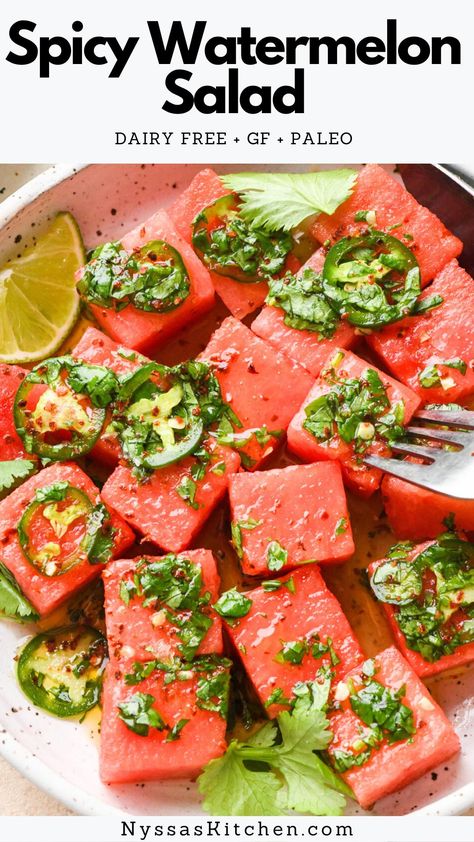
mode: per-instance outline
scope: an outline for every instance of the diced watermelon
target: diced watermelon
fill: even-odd
[[[203,479],[198,482],[195,498],[196,508],[190,506],[178,493],[177,489],[185,478],[191,479],[191,467],[197,462],[193,456],[158,470],[147,481],[140,483],[133,475],[130,469],[124,466],[118,466],[103,487],[102,494],[104,501],[119,512],[123,518],[142,534],[167,552],[180,552],[188,547],[212,511],[226,493],[228,482],[228,475],[238,470],[240,462],[239,454],[226,447],[219,446],[211,439],[203,444],[212,454]],[[219,473],[212,471],[219,464]]]
[[[90,364],[103,366],[110,369],[119,375],[128,374],[149,360],[131,349],[121,346],[96,328],[89,327],[84,333],[79,342],[71,352],[74,357]],[[115,434],[108,435],[105,431],[109,422],[106,420],[103,431],[91,452],[91,456],[106,464],[113,466],[117,464],[120,454],[120,448]]]
[[[36,489],[48,486],[53,483],[65,481],[85,492],[95,505],[101,501],[98,489],[85,473],[75,463],[58,463],[46,468],[32,477],[0,503],[0,534],[1,560],[14,576],[23,592],[42,616],[51,612],[80,588],[98,576],[104,567],[100,564],[92,565],[85,559],[60,575],[54,576],[45,576],[25,558],[18,539],[17,527],[26,508],[33,499]],[[118,515],[111,509],[111,523],[115,530],[113,556],[119,556],[134,542],[134,534]]]
[[[281,586],[276,590],[265,590],[265,585],[245,593],[253,602],[248,614],[227,625],[229,635],[255,688],[262,703],[271,717],[275,716],[286,706],[284,701],[293,698],[293,689],[296,683],[314,679],[323,664],[331,666],[338,679],[363,660],[363,654],[338,601],[328,589],[317,566],[313,564],[299,568],[281,580]],[[301,663],[293,663],[283,658],[281,654],[284,643],[307,642],[308,651],[303,654]],[[312,651],[313,644],[316,648],[313,656]]]
[[[356,213],[362,211],[375,211],[376,219],[374,227],[379,230],[386,231],[404,242],[414,253],[419,263],[423,285],[427,283],[451,260],[459,255],[462,249],[462,242],[445,228],[442,222],[432,212],[420,205],[405,187],[380,166],[371,164],[364,167],[358,175],[356,186],[351,197],[345,202],[330,216],[323,214],[317,217],[311,232],[321,244],[327,241],[331,244],[345,236],[355,236],[368,227],[366,223],[355,222]],[[391,226],[399,226],[391,230]]]
[[[407,662],[393,646],[376,655],[374,680],[396,691],[403,687],[407,689],[401,701],[412,710],[416,731],[411,739],[405,739],[388,745],[386,738],[378,748],[374,748],[365,763],[343,772],[342,776],[352,789],[362,807],[367,808],[381,798],[405,786],[457,753],[460,747],[459,740],[446,716]],[[359,744],[367,727],[353,711],[350,704],[347,679],[352,679],[356,690],[361,686],[360,669],[351,670],[345,681],[336,688],[336,698],[341,698],[340,709],[330,715],[330,727],[334,734],[334,738],[328,749],[331,756],[337,751],[354,753],[353,746]]]
[[[234,545],[240,558],[243,572],[247,575],[275,576],[275,567],[269,567],[268,551],[275,540],[286,553],[286,563],[277,566],[278,573],[289,570],[302,563],[312,562],[341,563],[353,554],[354,546],[342,477],[339,465],[334,462],[320,462],[312,465],[295,465],[280,469],[250,473],[239,473],[230,478],[229,488],[233,526],[235,534]]]
[[[422,677],[426,677],[437,674],[451,668],[456,668],[464,664],[474,661],[474,643],[466,643],[457,647],[453,653],[444,655],[434,661],[426,660],[418,651],[411,649],[405,636],[398,625],[396,617],[397,613],[396,606],[386,603],[381,603],[386,615],[394,637],[396,644],[415,672]],[[433,542],[425,542],[414,547],[407,555],[407,562],[411,563],[417,558],[419,554],[431,546]],[[370,577],[381,564],[384,564],[388,559],[379,559],[370,564],[368,570]]]
[[[130,252],[154,240],[164,240],[177,250],[181,256],[187,270],[190,283],[190,291],[185,301],[176,308],[166,313],[158,314],[140,310],[130,305],[119,311],[92,305],[91,309],[100,326],[117,342],[144,353],[153,353],[177,332],[188,324],[197,320],[212,307],[214,300],[214,289],[208,272],[187,242],[179,236],[168,214],[161,209],[145,222],[128,233],[121,241],[125,250]]]
[[[407,424],[419,404],[419,397],[406,387],[349,351],[339,349],[327,360],[320,377],[304,400],[303,404],[291,422],[288,429],[288,442],[290,450],[306,461],[311,462],[327,459],[336,459],[341,463],[344,481],[351,489],[364,496],[372,494],[380,485],[382,473],[379,469],[367,466],[355,453],[353,442],[343,441],[337,433],[328,439],[320,441],[302,426],[306,419],[305,408],[320,396],[331,390],[331,384],[325,377],[325,369],[331,369],[337,360],[337,373],[340,378],[348,379],[352,378],[359,379],[370,368],[377,372],[387,391],[387,396],[393,406],[401,401],[404,409],[404,424]],[[369,452],[388,449],[380,442],[376,442],[369,447]]]
[[[417,541],[435,537],[446,529],[446,521],[451,515],[458,530],[474,533],[474,501],[455,498],[433,492],[387,474],[383,479],[381,488],[384,505],[390,526],[398,539]]]
[[[191,778],[196,776],[204,765],[225,751],[226,717],[216,710],[206,710],[204,706],[212,704],[199,698],[200,683],[209,673],[199,672],[199,659],[191,665],[186,665],[186,678],[175,679],[168,683],[169,673],[159,669],[138,684],[131,687],[125,682],[123,664],[114,662],[107,666],[102,698],[103,711],[102,716],[100,758],[100,774],[103,781],[112,784],[176,778]],[[129,729],[119,715],[118,705],[125,703],[137,693],[148,694],[154,697],[153,708],[158,711],[167,727],[161,731],[154,727],[150,727],[147,735],[140,735]],[[228,681],[228,669],[226,665],[214,671],[214,675],[222,675],[223,692]],[[170,728],[181,723],[186,720],[176,739],[170,736]]]
[[[24,369],[14,365],[5,365],[0,365],[0,459],[6,461],[27,456],[21,440],[16,431],[13,418],[13,407],[15,396],[21,382],[27,373]]]
[[[216,173],[211,169],[205,169],[198,173],[187,188],[168,209],[169,215],[181,236],[190,244],[192,237],[192,224],[198,213],[211,204],[217,199],[229,193]],[[217,293],[229,310],[236,318],[241,319],[262,305],[268,292],[268,287],[265,282],[251,283],[242,283],[215,272],[209,272]]]
[[[136,593],[133,584],[137,568],[146,571],[147,565],[140,565],[144,557],[130,560],[126,559],[109,563],[103,572],[103,577],[105,592],[105,612],[109,650],[115,659],[124,659],[124,654],[136,661],[148,661],[154,657],[163,662],[180,655],[180,643],[179,630],[166,614],[167,606],[157,600],[145,604],[145,596]],[[201,570],[202,582],[201,594],[210,593],[209,605],[201,612],[211,619],[212,623],[197,651],[197,655],[222,652],[222,622],[211,606],[218,598],[220,581],[214,557],[211,551],[203,549],[196,549],[188,552],[182,557]],[[151,563],[160,561],[163,559],[146,556],[144,561]]]
[[[187,548],[213,509],[226,493],[228,475],[238,470],[241,461],[238,453],[217,444],[212,439],[205,443],[212,453],[204,478],[198,482],[195,502],[199,508],[193,508],[177,493],[177,489],[185,478],[192,479],[190,471],[196,460],[191,457],[157,471],[145,482],[139,483],[128,467],[119,465],[105,484],[103,490],[104,500],[117,511],[142,534],[166,551],[177,552]],[[74,356],[87,362],[106,366],[119,374],[128,373],[148,360],[144,357],[118,345],[99,331],[89,328],[73,352]],[[108,438],[102,435],[92,452],[92,456],[115,465],[120,457],[119,445],[114,437]],[[220,462],[223,469],[222,473],[213,471]]]
[[[424,403],[438,403],[455,402],[465,399],[474,392],[474,279],[453,259],[438,275],[423,296],[438,294],[444,299],[442,304],[424,315],[407,318],[400,323],[388,326],[379,332],[371,334],[368,338],[369,343],[391,372],[420,395]],[[435,365],[442,381],[431,387],[423,387],[419,377],[425,370]],[[436,364],[451,360],[462,360],[466,365],[465,373],[455,368]]]
[[[322,338],[318,333],[307,330],[301,330],[285,325],[285,311],[273,306],[265,306],[251,325],[252,331],[271,344],[286,356],[300,364],[314,377],[318,376],[324,363],[332,349],[339,347],[344,348],[352,348],[357,338],[354,327],[347,322],[341,321],[331,338]],[[320,272],[324,262],[325,253],[324,249],[320,249],[311,256],[297,274],[301,275],[306,269],[312,269],[316,272]]]
[[[247,444],[239,448],[244,467],[256,468],[277,446],[299,404],[312,385],[313,379],[303,368],[293,361],[286,358],[236,319],[228,317],[213,335],[201,357],[213,365],[224,399],[231,407],[243,426],[236,431],[246,441],[246,431],[251,437]],[[278,430],[278,436],[269,434]],[[257,434],[251,434],[251,430],[257,430]]]

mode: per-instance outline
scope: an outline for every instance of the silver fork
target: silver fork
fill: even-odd
[[[437,410],[417,410],[406,430],[410,437],[426,440],[426,444],[411,443],[409,438],[392,445],[392,451],[397,454],[421,457],[425,460],[422,465],[397,459],[372,455],[365,457],[365,463],[405,480],[436,492],[460,499],[474,500],[474,411],[464,410]],[[457,449],[445,449],[443,445],[454,445]],[[435,446],[429,446],[428,441],[432,441]],[[446,428],[441,430],[439,424]],[[431,424],[439,425],[434,428]],[[420,421],[422,425],[416,426]]]

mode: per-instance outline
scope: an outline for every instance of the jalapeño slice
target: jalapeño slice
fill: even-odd
[[[130,304],[143,311],[157,313],[166,313],[177,308],[183,303],[190,293],[190,280],[181,255],[176,249],[164,240],[153,240],[129,253],[122,246],[120,242],[105,243],[94,250],[89,261],[84,268],[78,287],[81,296],[89,302],[105,308],[114,308],[118,312]]]
[[[239,214],[239,202],[237,197],[231,194],[218,199],[198,214],[193,223],[192,243],[195,250],[202,261],[209,269],[243,283],[254,283],[281,274],[285,269],[287,258],[295,245],[291,234],[280,231],[269,233],[261,228],[249,224]]]
[[[38,635],[28,642],[21,652],[17,666],[17,675],[21,689],[33,704],[59,717],[68,717],[84,713],[96,705],[100,697],[102,678],[107,655],[106,639],[96,630],[87,626],[70,626],[52,630]]]
[[[395,237],[380,231],[371,230],[360,236],[343,238],[333,246],[327,254],[323,269],[323,290],[331,305],[339,315],[358,327],[372,329],[389,324],[415,312],[421,312],[442,302],[433,297],[429,301],[417,302],[421,291],[419,266],[414,254]]]
[[[113,414],[112,425],[117,433],[124,457],[135,469],[138,473],[148,473],[176,462],[193,453],[200,445],[204,431],[204,420],[199,401],[191,383],[181,378],[175,370],[162,368],[163,376],[158,384],[152,377],[147,379],[138,386],[126,403],[117,405]]]
[[[68,380],[68,372],[76,363],[69,357],[56,357],[39,364],[24,378],[16,394],[13,413],[15,426],[27,452],[55,461],[74,459],[90,451],[100,435],[106,416],[106,408],[95,405],[87,394],[75,391]]]
[[[43,575],[51,577],[63,574],[82,561],[87,560],[90,541],[89,536],[88,521],[94,505],[83,491],[66,483],[56,483],[43,489],[38,489],[35,497],[24,512],[17,529],[20,545],[27,560]]]

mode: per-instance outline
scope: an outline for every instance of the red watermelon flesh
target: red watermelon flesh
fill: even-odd
[[[20,458],[30,458],[24,449],[22,442],[16,431],[13,418],[13,408],[16,392],[28,371],[15,365],[0,365],[0,459],[5,461]]]
[[[192,232],[192,224],[197,214],[217,199],[229,193],[216,173],[211,169],[205,169],[198,173],[187,188],[167,210],[180,235],[191,244]],[[268,292],[268,287],[265,282],[251,283],[242,283],[215,272],[210,272],[211,279],[217,293],[235,318],[241,319],[262,305]]]
[[[212,439],[204,442],[204,446],[211,452],[211,458],[206,468],[205,476],[198,481],[195,501],[197,508],[191,507],[178,493],[177,489],[185,479],[191,479],[191,469],[197,460],[192,456],[158,470],[145,482],[139,483],[128,467],[119,465],[103,486],[102,493],[104,501],[118,511],[124,519],[149,540],[168,552],[180,552],[186,549],[196,536],[215,507],[226,494],[228,482],[228,476],[239,469],[240,457],[236,451],[218,445]],[[219,474],[212,471],[219,464]]]
[[[323,367],[323,372],[305,399],[303,404],[290,423],[288,430],[288,444],[290,450],[305,461],[316,462],[322,459],[337,459],[341,464],[344,480],[347,486],[363,496],[370,496],[380,485],[382,473],[379,469],[368,466],[355,454],[353,442],[344,442],[337,433],[329,439],[320,441],[302,426],[306,419],[305,407],[330,390],[332,385],[325,379]],[[419,397],[409,389],[351,352],[340,349],[327,360],[325,368],[330,369],[334,364],[334,360],[339,360],[337,368],[338,376],[346,379],[363,377],[364,372],[369,368],[375,369],[385,386],[388,398],[393,405],[401,401],[404,406],[404,423],[407,424],[419,404]],[[387,453],[387,448],[383,443],[375,441],[369,448],[368,452]]]
[[[208,762],[223,753],[226,748],[226,718],[216,711],[208,711],[199,706],[198,683],[202,675],[195,667],[187,669],[188,678],[166,683],[167,673],[158,669],[137,685],[131,686],[123,680],[128,668],[120,662],[112,662],[107,666],[102,698],[102,715],[100,757],[100,777],[106,783],[113,784],[195,777]],[[154,697],[153,707],[162,717],[167,727],[162,730],[152,727],[146,736],[134,733],[119,717],[118,705],[126,702],[137,693],[149,694]],[[183,720],[187,720],[177,739],[167,739],[172,727],[177,725]],[[228,668],[221,668],[220,672],[228,674]]]
[[[85,559],[60,575],[54,576],[45,576],[25,558],[18,539],[17,527],[26,508],[34,496],[36,489],[45,487],[55,482],[66,481],[85,492],[94,505],[101,501],[98,489],[84,472],[75,463],[57,463],[43,470],[29,479],[0,503],[0,532],[1,560],[14,576],[24,594],[31,602],[41,616],[51,613],[56,608],[86,584],[99,576],[103,568],[100,564],[92,565]],[[118,556],[131,546],[135,539],[133,532],[111,508],[111,522],[115,530],[113,555]]]
[[[448,517],[453,516],[457,530],[474,533],[474,501],[455,498],[436,493],[387,474],[383,479],[381,488],[385,510],[392,530],[398,539],[417,541],[436,537],[446,529],[446,521]]]
[[[311,564],[297,569],[290,575],[283,576],[281,588],[266,592],[262,586],[246,592],[246,596],[253,601],[248,614],[227,626],[228,633],[249,677],[270,717],[277,716],[280,711],[286,707],[293,696],[293,689],[296,683],[314,680],[321,666],[331,666],[330,645],[339,662],[333,665],[336,677],[340,678],[362,661],[364,656],[338,601],[326,586],[317,565]],[[282,660],[279,655],[285,642],[308,641],[311,647],[313,643],[318,643],[327,651],[315,656],[309,650],[303,657],[301,663],[297,664]]]
[[[442,222],[431,212],[419,204],[404,186],[379,165],[371,164],[364,167],[359,173],[354,191],[349,199],[345,202],[330,216],[323,214],[317,217],[311,232],[320,243],[328,241],[330,245],[345,236],[356,236],[367,228],[366,223],[355,222],[356,212],[373,210],[376,214],[375,228],[390,233],[399,239],[413,251],[420,266],[422,283],[426,285],[451,260],[459,255],[462,249],[462,242],[445,228]],[[398,226],[389,231],[393,225]]]
[[[408,318],[397,324],[391,325],[368,337],[369,344],[396,377],[420,395],[423,403],[442,403],[463,401],[474,392],[474,279],[453,259],[438,275],[423,296],[438,294],[443,298],[443,303],[424,315]],[[431,387],[423,387],[420,381],[420,375],[428,367],[440,362],[459,359],[468,366],[465,374],[455,368],[440,364],[438,368],[442,383]]]
[[[105,612],[109,650],[117,660],[126,657],[138,661],[148,661],[153,658],[164,661],[176,656],[180,657],[180,643],[179,630],[166,615],[167,606],[157,600],[145,606],[145,597],[132,591],[127,591],[127,585],[132,588],[138,564],[140,570],[146,570],[142,556],[134,559],[118,560],[107,565],[103,572],[105,595]],[[210,653],[222,653],[222,625],[220,619],[211,606],[218,600],[220,580],[214,557],[210,550],[196,549],[183,553],[183,558],[200,569],[202,577],[201,594],[210,593],[210,600],[202,612],[213,621],[197,651],[198,655]],[[146,556],[145,561],[151,563],[162,559]]]
[[[268,566],[267,553],[271,541],[277,541],[287,553],[287,561],[277,574],[310,561],[322,563],[342,563],[354,553],[354,546],[342,477],[339,465],[334,462],[320,462],[312,465],[295,465],[280,469],[236,474],[230,478],[229,491],[234,529],[238,529],[241,540],[240,560],[244,574],[272,577],[275,573]],[[249,523],[253,528],[246,528]]]
[[[285,357],[236,319],[229,316],[211,338],[201,357],[212,365],[219,381],[223,398],[231,407],[242,425],[236,432],[249,442],[239,449],[244,467],[255,469],[280,443],[292,416],[313,383],[313,379],[301,366]],[[264,437],[259,440],[260,434],[251,431],[263,429]]]
[[[143,357],[137,352],[121,346],[97,329],[90,327],[84,333],[79,342],[71,352],[74,357],[90,364],[104,366],[119,375],[130,373],[144,363],[149,362],[147,358]],[[107,418],[102,432],[91,452],[91,456],[106,464],[113,466],[117,464],[120,454],[120,448],[116,436],[107,432],[108,422]]]
[[[324,363],[332,349],[339,347],[344,348],[352,348],[356,341],[357,337],[354,327],[348,323],[341,321],[331,338],[321,338],[318,333],[307,330],[299,330],[285,324],[285,313],[277,307],[265,306],[251,325],[252,331],[271,344],[287,357],[295,361],[304,367],[314,377],[318,376]],[[312,269],[316,272],[321,272],[324,262],[326,251],[320,248],[309,259],[299,271],[298,275],[302,274],[306,269]]]
[[[177,250],[183,259],[190,282],[190,291],[186,299],[176,309],[161,314],[146,312],[129,305],[118,312],[112,309],[91,305],[91,309],[100,326],[117,342],[138,351],[151,354],[188,324],[197,320],[212,307],[214,300],[214,292],[209,273],[186,241],[179,236],[168,214],[161,209],[150,218],[127,234],[121,241],[125,250],[130,252],[154,240],[164,240]]]
[[[407,662],[393,646],[375,656],[375,680],[394,690],[406,687],[406,692],[401,701],[413,710],[416,731],[411,740],[404,740],[389,745],[386,739],[371,755],[366,762],[341,774],[352,789],[362,807],[367,808],[383,797],[409,784],[451,757],[459,751],[460,746],[458,737],[444,713]],[[330,714],[330,727],[335,736],[329,747],[330,756],[336,750],[351,751],[353,744],[360,740],[360,729],[366,727],[352,710],[348,697],[341,704],[340,710]],[[345,677],[352,680],[357,690],[360,685],[360,670],[354,669]],[[336,698],[341,694],[336,686]]]

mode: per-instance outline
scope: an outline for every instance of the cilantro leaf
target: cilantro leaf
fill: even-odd
[[[35,622],[40,618],[29,601],[24,596],[15,579],[8,569],[0,562],[0,618],[5,617],[20,622]]]
[[[119,382],[116,374],[104,366],[87,364],[78,361],[71,363],[68,367],[68,383],[75,392],[85,394],[89,397],[93,405],[97,407],[104,408],[108,406],[115,398],[117,394],[119,386]]]
[[[355,184],[357,173],[349,169],[337,169],[311,173],[238,173],[221,177],[224,185],[239,195],[241,200],[240,213],[243,218],[268,231],[284,230],[288,231],[296,227],[308,217],[320,213],[332,214],[350,195]]]
[[[110,520],[110,515],[104,504],[100,503],[89,513],[87,524],[87,537],[86,550],[89,562],[91,565],[107,563],[111,557],[114,545],[114,538],[116,531],[111,525]]]
[[[222,594],[213,607],[220,615],[226,618],[239,618],[247,615],[251,608],[253,603],[245,594],[240,592],[235,587]]]
[[[1,499],[21,484],[25,480],[29,478],[36,470],[35,462],[25,459],[16,459],[14,460],[4,461],[0,462],[0,499]]]
[[[325,750],[333,739],[325,711],[331,681],[327,674],[321,674],[316,681],[296,686],[297,697],[292,710],[281,713],[277,719],[266,724],[244,744],[234,739],[223,756],[210,762],[198,779],[199,788],[204,797],[204,808],[213,815],[283,815],[296,811],[320,815],[341,815],[345,805],[345,795],[351,795],[351,791],[317,753]]]
[[[127,702],[122,702],[118,704],[118,715],[129,729],[140,736],[147,736],[151,727],[161,731],[168,727],[160,713],[152,706],[156,702],[155,697],[149,694],[138,692],[130,697]]]
[[[269,543],[267,551],[267,568],[273,571],[277,571],[287,564],[288,558],[288,552],[278,541],[274,540]]]
[[[283,811],[278,804],[278,794],[282,786],[273,771],[253,771],[245,765],[245,758],[241,751],[241,744],[236,741],[232,741],[223,756],[208,763],[198,780],[200,790],[204,795],[203,808],[212,815],[240,815],[249,816],[284,815]]]
[[[339,317],[323,293],[321,276],[310,269],[306,269],[301,275],[287,275],[282,278],[270,279],[269,284],[269,291],[265,303],[284,311],[284,324],[298,330],[307,330],[317,333],[320,338],[332,338],[339,323]]]

